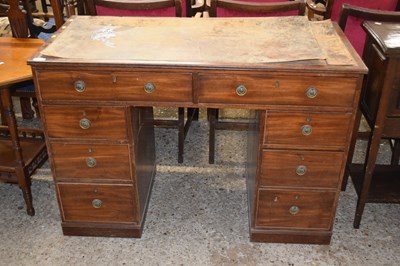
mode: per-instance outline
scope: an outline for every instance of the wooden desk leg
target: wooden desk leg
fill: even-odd
[[[355,216],[353,224],[354,228],[359,228],[361,220],[365,205],[367,201],[371,183],[376,163],[377,156],[379,149],[382,133],[382,127],[375,127],[375,128],[371,130],[371,136],[368,145],[367,153],[365,163],[365,172],[360,193],[358,197]]]
[[[4,114],[6,120],[8,125],[8,129],[9,129],[13,147],[15,151],[16,161],[16,175],[18,182],[18,184],[21,190],[27,207],[27,214],[33,216],[35,212],[33,207],[32,198],[30,177],[27,178],[24,172],[24,167],[25,167],[22,154],[22,150],[19,142],[17,126],[15,115],[13,108],[10,92],[8,89],[0,89],[0,94],[3,110],[2,114]]]

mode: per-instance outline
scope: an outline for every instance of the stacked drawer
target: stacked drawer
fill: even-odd
[[[255,228],[305,229],[310,230],[318,229],[331,230],[335,209],[335,205],[341,172],[344,166],[346,137],[350,128],[351,115],[344,113],[299,112],[283,112],[267,111],[265,118],[265,126],[261,157],[260,173],[258,184],[257,207],[255,217]]]
[[[255,138],[250,131],[250,152],[256,152],[255,156],[249,154],[248,158],[257,157],[255,170],[248,169],[248,183],[251,239],[256,241],[287,242],[328,243],[330,238],[339,190],[339,183],[345,162],[349,136],[353,119],[352,115],[357,83],[356,78],[300,75],[279,75],[273,73],[269,75],[239,75],[201,76],[199,98],[199,102],[242,104],[256,104],[265,110],[260,112],[259,124]]]
[[[69,235],[134,236],[138,238],[141,234],[145,212],[154,174],[154,137],[151,108],[135,108],[114,102],[121,86],[112,75],[95,72],[53,72],[53,73],[39,72],[38,77],[42,107],[42,114],[44,118],[54,177],[63,225],[64,234]],[[145,147],[147,155],[146,160],[137,157],[136,153],[142,143],[150,143]]]

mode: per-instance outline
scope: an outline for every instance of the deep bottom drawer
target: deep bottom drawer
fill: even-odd
[[[255,223],[256,227],[274,227],[285,228],[308,229],[330,229],[334,212],[335,192],[319,191],[291,191],[260,189],[258,195],[258,204],[256,214],[256,219]]]
[[[133,186],[125,185],[84,184],[74,184],[60,183],[57,185],[63,220],[63,221],[98,222],[107,222],[111,223],[116,222],[122,222],[131,223],[138,222],[138,207]]]

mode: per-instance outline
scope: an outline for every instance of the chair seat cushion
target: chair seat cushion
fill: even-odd
[[[33,84],[31,85],[19,87],[16,89],[14,90],[17,92],[35,92],[35,88]]]

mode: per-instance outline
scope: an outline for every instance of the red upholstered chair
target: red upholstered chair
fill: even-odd
[[[280,0],[253,0],[249,1],[245,0],[238,1],[234,0],[211,0],[209,9],[210,17],[254,17],[277,16],[283,16],[304,15],[305,7],[305,2],[302,0],[298,1]],[[214,163],[215,157],[215,129],[243,130],[248,128],[248,124],[244,123],[220,121],[218,117],[219,115],[219,110],[214,108],[209,108],[207,111],[210,127],[209,134],[209,162],[210,164]]]
[[[357,7],[366,8],[374,10],[392,11],[399,10],[400,6],[400,0],[321,0],[307,0],[307,7],[311,13],[322,15],[326,19],[330,19],[339,23],[339,19],[343,4],[346,4]],[[360,26],[363,20],[363,19],[356,17],[352,16],[348,18],[346,25],[345,33],[349,40],[360,56],[362,55],[365,39],[365,33]],[[326,3],[326,8],[317,8],[315,3],[320,2]]]
[[[141,16],[164,17],[181,17],[189,11],[191,16],[192,11],[185,8],[182,9],[182,4],[181,0],[139,0],[135,1],[113,0],[87,0],[87,10],[90,15],[115,16]],[[154,125],[157,126],[171,128],[178,128],[178,162],[183,163],[184,140],[190,126],[191,122],[198,111],[198,109],[194,110],[192,109],[188,110],[186,123],[185,124],[184,108],[180,107],[178,110],[178,119],[174,120],[158,119],[154,120]]]

